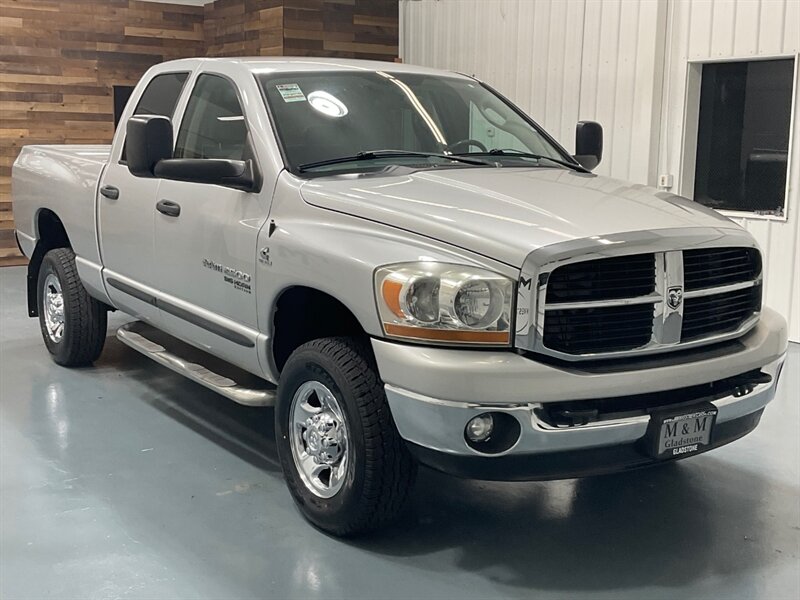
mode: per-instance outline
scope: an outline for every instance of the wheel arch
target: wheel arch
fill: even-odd
[[[34,229],[37,242],[28,264],[27,273],[27,305],[29,317],[38,317],[37,286],[39,273],[43,259],[47,252],[53,249],[65,247],[72,248],[70,240],[62,221],[54,211],[48,208],[40,208],[36,214],[34,221]]]
[[[277,373],[281,371],[292,352],[301,345],[314,339],[339,336],[358,337],[367,337],[366,329],[347,305],[339,299],[329,293],[308,285],[291,285],[280,291],[275,300],[271,318],[272,333],[269,351],[270,359]]]

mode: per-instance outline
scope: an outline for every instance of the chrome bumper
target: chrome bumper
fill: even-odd
[[[386,384],[386,392],[395,422],[402,437],[408,441],[435,451],[468,456],[486,456],[467,445],[464,436],[465,426],[471,418],[487,411],[501,411],[513,415],[522,425],[522,433],[517,443],[508,450],[495,456],[510,454],[534,454],[566,451],[632,443],[644,437],[651,417],[646,415],[612,421],[602,421],[585,425],[555,428],[541,421],[534,412],[540,403],[521,404],[514,406],[457,403],[430,398]],[[779,372],[784,359],[782,358],[762,367],[762,371],[772,376],[772,382],[755,386],[752,392],[741,397],[728,396],[711,402],[718,408],[717,423],[721,424],[761,410],[774,398]]]
[[[682,388],[727,378],[758,369],[772,376],[772,382],[755,385],[750,393],[737,397],[733,395],[713,400],[718,409],[717,423],[721,424],[761,410],[773,399],[787,344],[785,319],[767,308],[756,328],[740,340],[743,349],[733,354],[645,369],[610,373],[586,373],[543,364],[510,352],[500,353],[410,347],[374,340],[373,346],[394,420],[402,437],[413,444],[435,451],[453,455],[487,457],[466,444],[464,426],[474,416],[487,411],[506,411],[520,422],[522,433],[514,446],[496,457],[507,455],[530,455],[629,444],[645,436],[649,421],[648,415],[613,421],[605,421],[556,429],[538,419],[534,410],[545,402],[611,397]],[[461,396],[454,399],[453,390]],[[449,390],[449,394],[434,393]]]

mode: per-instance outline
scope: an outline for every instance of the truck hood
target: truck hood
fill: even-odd
[[[413,172],[392,175],[358,174],[313,179],[303,184],[300,194],[312,205],[367,219],[403,229],[445,242],[515,266],[520,266],[531,251],[550,244],[594,236],[604,236],[633,231],[694,227],[736,227],[729,219],[690,200],[649,187],[609,178],[562,169],[561,168],[471,168]]]

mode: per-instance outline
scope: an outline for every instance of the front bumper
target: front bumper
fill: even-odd
[[[685,388],[733,377],[758,369],[772,377],[771,382],[755,385],[749,393],[725,396],[711,401],[719,410],[711,447],[721,446],[754,429],[765,406],[774,396],[787,345],[786,321],[772,310],[765,309],[758,325],[739,340],[736,351],[723,354],[695,354],[689,359],[677,359],[630,369],[582,370],[580,365],[556,366],[542,363],[509,351],[503,352],[422,348],[373,339],[373,347],[397,429],[423,463],[454,474],[484,479],[546,479],[570,477],[643,466],[653,461],[641,446],[650,418],[647,414],[568,427],[553,427],[539,419],[536,409],[545,403],[615,397]],[[521,424],[521,434],[515,444],[502,453],[486,455],[467,445],[463,431],[468,420],[487,411],[507,412]]]
[[[631,442],[603,447],[531,454],[511,453],[500,456],[470,456],[441,452],[411,443],[407,444],[413,455],[421,462],[437,470],[465,478],[501,481],[525,481],[575,478],[641,468],[662,462],[649,456],[641,443]],[[764,409],[715,425],[712,443],[700,452],[667,460],[681,460],[729,443],[745,435],[754,429],[759,422]]]

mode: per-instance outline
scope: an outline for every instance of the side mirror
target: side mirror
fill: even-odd
[[[173,151],[173,131],[170,119],[164,116],[146,115],[132,116],[128,121],[126,127],[125,156],[129,170],[134,176],[151,178],[155,177],[154,170],[157,163],[164,159],[171,158]]]
[[[254,192],[260,189],[259,178],[253,169],[252,160],[247,161],[223,159],[174,159],[170,158],[159,161],[155,168],[155,176],[164,179],[219,185],[249,192]]]
[[[600,162],[602,157],[603,143],[603,136],[602,127],[599,123],[592,121],[578,121],[576,128],[576,142],[575,146],[576,150],[574,157],[582,166],[589,170],[594,169]]]

